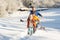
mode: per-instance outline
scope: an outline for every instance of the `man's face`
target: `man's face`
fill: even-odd
[[[35,11],[35,8],[33,6],[32,11]]]

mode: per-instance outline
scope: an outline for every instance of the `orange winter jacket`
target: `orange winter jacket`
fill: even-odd
[[[34,28],[36,28],[36,21],[39,21],[39,19],[36,15],[32,15],[32,19],[30,16],[29,18],[28,16],[27,23],[27,27],[29,27],[30,23],[32,22]],[[31,18],[31,22],[30,19],[30,17]]]

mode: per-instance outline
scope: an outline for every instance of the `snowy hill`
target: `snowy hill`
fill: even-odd
[[[60,15],[60,9],[51,9],[44,11],[40,11],[40,12],[44,17],[45,18],[41,18],[41,24],[46,27],[46,31],[42,30],[37,30],[36,33],[31,36],[28,36],[27,34],[26,21],[28,14],[29,16],[29,11],[27,12],[28,11],[22,12],[22,14],[17,11],[18,12],[13,12],[15,13],[19,13],[20,16],[15,16],[15,18],[13,13],[13,15],[10,16],[12,17],[6,18],[0,18],[0,40],[60,40],[60,17],[59,19]],[[23,19],[24,21],[25,22],[20,22],[20,19]],[[17,15],[19,14],[14,14],[16,15]],[[39,24],[39,26],[40,26],[40,25]]]

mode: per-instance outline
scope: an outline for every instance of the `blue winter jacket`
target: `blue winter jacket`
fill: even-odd
[[[37,11],[35,11],[36,16],[41,16],[42,18],[42,15]],[[33,14],[33,11],[30,11],[30,14]]]

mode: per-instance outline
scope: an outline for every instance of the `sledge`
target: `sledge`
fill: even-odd
[[[32,35],[34,31],[33,27],[29,27],[28,30],[28,35],[32,36],[30,35]]]
[[[28,35],[30,35],[31,36],[34,32],[34,28],[32,24],[30,22],[30,25],[28,29]]]

